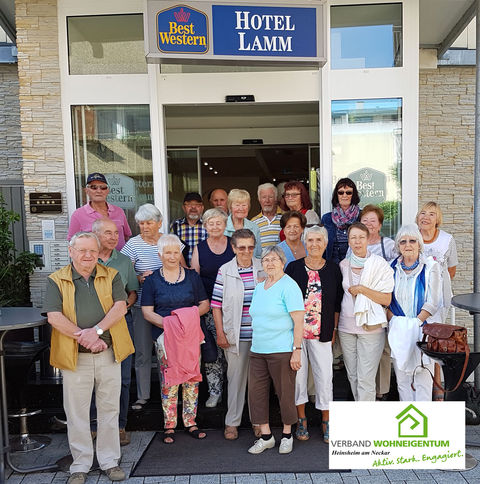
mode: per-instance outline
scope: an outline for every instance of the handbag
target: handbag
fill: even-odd
[[[453,390],[445,390],[439,382],[431,375],[435,386],[445,392],[453,392],[457,390],[463,380],[468,363],[470,351],[467,336],[467,329],[464,327],[439,323],[432,323],[423,325],[423,336],[422,343],[426,343],[426,350],[441,353],[465,353],[465,359],[462,371],[458,382]]]
[[[218,356],[218,350],[216,340],[214,336],[211,331],[207,328],[206,321],[206,317],[202,316],[200,319],[200,323],[204,336],[204,341],[201,345],[201,355],[203,363],[212,363],[216,361]]]

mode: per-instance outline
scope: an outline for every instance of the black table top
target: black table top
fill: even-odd
[[[480,293],[471,293],[469,294],[463,294],[454,296],[451,301],[453,306],[470,311],[472,313],[480,313]]]
[[[5,331],[9,330],[40,326],[47,322],[47,318],[41,314],[41,310],[36,308],[28,307],[0,307],[0,331]]]

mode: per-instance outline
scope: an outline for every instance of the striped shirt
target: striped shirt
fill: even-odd
[[[192,226],[189,224],[185,217],[172,222],[170,231],[176,235],[182,240],[189,246],[188,258],[187,263],[190,266],[192,256],[194,247],[200,242],[206,239],[208,236],[206,229],[203,226],[201,219],[200,219]]]
[[[128,257],[129,257],[133,264],[136,274],[139,275],[148,270],[154,271],[158,269],[162,266],[162,262],[159,256],[157,244],[151,245],[145,242],[141,236],[137,235],[136,237],[130,238],[120,252]],[[141,302],[142,284],[140,288],[137,292],[137,300],[135,304],[136,308],[141,306]],[[184,247],[182,243],[182,251]]]
[[[253,265],[248,268],[244,268],[238,267],[238,271],[244,285],[244,293],[240,333],[240,341],[251,341],[252,337],[251,318],[249,311],[255,286],[255,283],[253,273]],[[223,300],[223,278],[219,269],[214,287],[211,302],[211,307],[221,309]]]
[[[253,222],[259,227],[261,240],[262,249],[263,249],[269,246],[275,246],[280,242],[279,235],[281,229],[280,224],[280,220],[282,216],[282,212],[278,206],[277,208],[277,212],[275,216],[271,222],[262,212],[261,212],[250,220]]]

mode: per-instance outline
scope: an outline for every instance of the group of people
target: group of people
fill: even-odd
[[[446,321],[457,260],[454,238],[439,228],[443,217],[435,201],[421,207],[415,223],[402,226],[393,240],[381,235],[384,212],[374,204],[359,208],[360,198],[354,182],[346,177],[338,180],[332,195],[332,210],[319,219],[304,185],[296,180],[285,184],[281,194],[272,183],[259,185],[257,195],[262,211],[248,220],[251,203],[249,191],[215,189],[208,196],[212,208],[205,211],[201,194],[186,193],[183,204],[184,217],[172,222],[169,233],[162,233],[162,213],[152,204],[141,205],[135,215],[140,234],[133,237],[123,214],[107,202],[108,182],[102,173],[89,174],[86,189],[89,202],[73,214],[69,230],[71,264],[49,276],[45,306],[52,327],[52,365],[64,370],[64,402],[73,461],[69,484],[83,484],[93,459],[92,435],[96,436],[97,455],[100,466],[112,481],[126,478],[118,464],[121,446],[130,438],[125,430],[131,369],[131,355],[134,351],[137,397],[131,408],[139,412],[149,403],[153,349],[158,361],[166,445],[175,443],[178,391],[182,385],[182,418],[186,433],[197,440],[207,436],[196,424],[199,387],[203,366],[209,393],[205,406],[214,408],[223,397],[224,379],[228,390],[224,437],[229,441],[237,438],[247,395],[249,416],[257,439],[248,451],[254,455],[276,446],[269,424],[269,403],[271,382],[278,397],[283,428],[279,453],[291,453],[294,439],[309,440],[305,405],[314,394],[315,408],[321,411],[324,442],[329,442],[329,404],[333,399],[333,346],[340,345],[354,400],[370,401],[385,399],[389,391],[392,361],[401,400],[432,400],[432,380],[428,371],[441,371],[429,361],[420,367],[420,352],[415,344],[421,337],[423,324]],[[97,429],[90,433],[92,389],[95,393]]]

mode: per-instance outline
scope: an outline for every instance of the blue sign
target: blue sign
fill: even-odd
[[[168,8],[157,13],[157,44],[160,51],[166,53],[197,53],[202,54],[207,52],[209,48],[208,20],[207,15],[203,12],[194,8],[184,5],[177,5],[173,7]]]
[[[316,8],[271,7],[212,5],[212,15],[214,55],[255,56],[301,57],[305,58],[317,56],[317,39]]]

